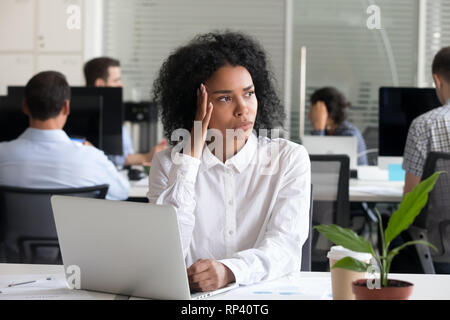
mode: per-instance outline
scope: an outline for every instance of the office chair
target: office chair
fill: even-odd
[[[311,256],[312,234],[312,229],[313,207],[313,185],[311,185],[310,203],[309,218],[309,231],[308,236],[302,248],[302,250],[301,271],[311,271]]]
[[[366,152],[368,163],[368,165],[374,166],[378,164],[378,159],[379,131],[377,127],[369,126],[367,126],[362,135],[364,140],[366,144]]]
[[[4,186],[0,186],[0,247],[2,262],[11,263],[50,264],[62,264],[62,259],[57,238],[57,234],[50,201],[51,195],[66,195],[95,198],[104,199],[106,195],[109,185],[106,184],[90,187],[63,189],[34,189]]]
[[[427,157],[421,179],[424,180],[432,175],[435,171],[444,171],[448,172],[440,175],[433,189],[429,194],[428,202],[410,227],[400,235],[392,241],[391,247],[396,247],[408,241],[418,240],[422,240],[430,242],[438,249],[438,253],[424,245],[409,246],[402,250],[393,260],[391,266],[391,272],[398,273],[423,273],[427,274],[444,273],[450,273],[450,162],[450,153],[430,152]]]
[[[422,181],[428,178],[435,172],[440,171],[447,171],[440,175],[433,189],[429,194],[428,202],[416,219],[413,224],[408,230],[408,234],[412,240],[422,240],[429,241],[438,248],[438,254],[427,246],[421,245],[415,245],[416,252],[418,256],[422,269],[424,273],[450,273],[450,153],[436,152],[430,152],[426,160],[422,177]]]
[[[336,224],[343,227],[350,227],[350,221],[349,183],[350,171],[350,158],[346,155],[310,155],[311,165],[311,178],[314,189],[314,204],[312,216],[312,222],[313,226],[321,224]],[[329,268],[328,260],[326,255],[332,244],[322,235],[316,229],[312,230],[311,257],[312,271],[327,271]]]

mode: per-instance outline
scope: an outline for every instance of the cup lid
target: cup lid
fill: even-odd
[[[327,256],[330,259],[336,260],[336,261],[341,259],[345,257],[351,257],[357,260],[366,262],[371,260],[372,256],[371,254],[352,251],[341,246],[333,246],[328,253]]]

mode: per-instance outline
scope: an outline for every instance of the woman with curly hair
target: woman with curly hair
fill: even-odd
[[[275,91],[272,78],[268,70],[265,52],[254,40],[240,33],[226,32],[200,35],[170,55],[164,63],[154,84],[154,99],[160,107],[165,134],[174,146],[155,155],[150,172],[148,198],[151,203],[173,205],[177,210],[182,244],[188,268],[187,272],[191,289],[199,291],[209,291],[223,287],[230,283],[249,284],[282,276],[290,272],[300,270],[302,245],[308,237],[310,192],[310,164],[308,154],[302,146],[280,138],[267,137],[264,133],[281,126],[284,116],[283,108]],[[176,141],[179,131],[187,133],[188,139],[183,136],[182,153]]]
[[[334,87],[324,87],[314,92],[310,98],[310,109],[309,118],[313,126],[312,135],[323,135],[346,136],[355,136],[357,140],[358,165],[368,165],[367,155],[365,154],[366,148],[365,142],[358,128],[346,120],[347,116],[346,109],[351,106],[343,94]]]

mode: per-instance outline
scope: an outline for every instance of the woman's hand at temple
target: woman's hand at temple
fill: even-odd
[[[317,103],[311,106],[309,116],[309,118],[313,126],[314,130],[325,130],[326,128],[328,117],[328,112],[325,103],[321,101],[317,101]]]
[[[205,87],[202,83],[197,92],[197,113],[196,111],[194,126],[191,132],[191,150],[190,155],[195,158],[200,159],[202,154],[203,148],[206,140],[208,127],[213,109],[213,106],[211,102],[208,105],[208,95]],[[195,133],[195,122],[201,122],[201,134]]]

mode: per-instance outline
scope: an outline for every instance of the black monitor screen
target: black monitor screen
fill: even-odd
[[[22,102],[22,98],[14,97],[2,96],[0,99],[0,142],[9,141],[16,139],[23,133],[28,126],[29,123],[28,118],[21,110]]]
[[[124,118],[123,113],[122,88],[102,87],[71,87],[71,92],[72,100],[78,96],[101,96],[103,100],[103,108],[102,121],[103,125],[101,138],[103,147],[101,148],[106,154],[117,155],[123,154],[122,143],[122,127]],[[24,87],[14,86],[8,86],[8,96],[24,96]]]
[[[388,87],[381,87],[379,93],[379,156],[394,156],[399,157],[403,156],[406,141],[409,128],[413,120],[420,115],[442,105],[436,95],[435,88],[410,88]]]
[[[72,138],[78,138],[82,140],[87,140],[93,144],[96,148],[103,149],[102,133],[103,121],[102,122],[103,106],[103,98],[100,96],[74,96],[71,100],[71,111],[63,130]]]
[[[64,131],[72,138],[83,140],[87,140],[100,149],[102,148],[102,96],[76,96],[71,99],[70,114],[64,127]],[[25,130],[29,125],[28,117],[21,111],[22,99],[16,96],[8,97],[0,97],[0,142],[13,140],[18,138]]]

